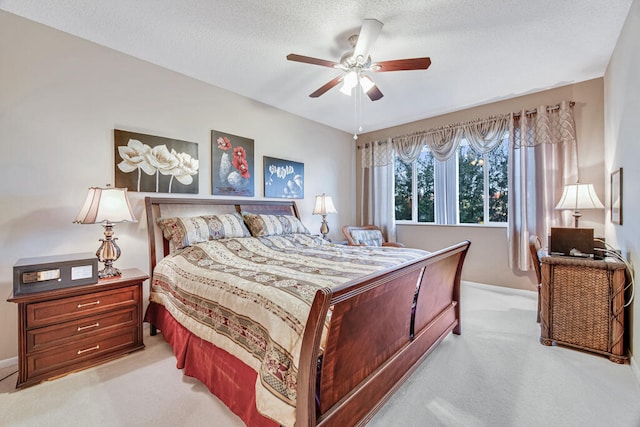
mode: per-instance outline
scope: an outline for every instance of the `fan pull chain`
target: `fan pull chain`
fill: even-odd
[[[358,139],[358,134],[357,130],[358,124],[358,102],[357,97],[358,99],[357,91],[357,87],[356,89],[356,93],[354,97],[354,132],[353,139],[356,140]]]
[[[359,106],[358,123],[359,121],[358,131],[360,134],[363,130],[362,123],[362,107],[363,109],[362,98],[363,94],[362,90],[358,90],[358,102]],[[361,89],[361,87],[358,88]]]
[[[355,88],[354,105],[354,132],[353,139],[356,140],[358,139],[358,133],[363,131],[361,122],[362,106],[362,91],[357,87]]]

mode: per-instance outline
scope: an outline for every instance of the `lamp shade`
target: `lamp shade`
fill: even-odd
[[[347,73],[345,77],[343,79],[343,84],[340,90],[343,94],[348,95],[350,96],[353,88],[358,84],[358,76],[355,71],[350,71],[352,72]]]
[[[375,85],[371,79],[367,76],[364,75],[360,77],[359,81],[362,89],[364,93],[367,93],[370,89],[374,87]]]
[[[128,199],[126,188],[115,188],[109,187],[105,188],[91,187],[88,194],[85,202],[74,223],[88,224],[103,223],[113,223],[126,221],[135,222],[137,221],[134,215]]]
[[[315,201],[315,205],[312,213],[315,215],[325,215],[330,214],[337,213],[332,200],[331,196],[327,196],[324,192],[322,195],[317,195]]]
[[[569,209],[573,210],[588,209],[604,209],[603,205],[599,199],[592,184],[586,184],[576,183],[576,184],[565,185],[561,199],[555,208],[558,209]]]

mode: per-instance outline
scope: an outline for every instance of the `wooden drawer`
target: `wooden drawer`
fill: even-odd
[[[120,276],[100,279],[98,283],[11,296],[8,301],[18,303],[18,330],[19,334],[18,375],[16,387],[26,387],[76,371],[96,365],[134,351],[144,348],[142,332],[142,284],[149,277],[137,269],[125,269]]]
[[[82,340],[72,342],[58,348],[48,351],[26,354],[27,375],[30,379],[45,375],[49,376],[55,374],[53,371],[67,372],[93,364],[113,354],[120,354],[129,348],[133,350],[142,347],[138,340],[138,326],[128,328],[118,329]]]
[[[139,286],[134,285],[120,289],[98,292],[77,296],[35,303],[28,304],[26,308],[26,325],[27,329],[59,323],[82,318],[110,310],[119,309],[117,308],[135,305],[140,298],[139,292]]]
[[[97,315],[45,327],[33,329],[27,331],[27,352],[29,353],[56,346],[63,345],[72,340],[77,341],[116,328],[124,329],[136,325],[138,320],[138,310],[136,306],[126,309]]]

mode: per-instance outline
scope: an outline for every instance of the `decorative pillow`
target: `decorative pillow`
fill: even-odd
[[[382,234],[380,230],[356,230],[358,229],[350,231],[352,238],[356,244],[360,245],[375,246],[382,246],[383,240]]]
[[[245,224],[241,215],[237,213],[233,213],[229,214],[225,214],[208,216],[203,217],[208,224],[209,228],[209,238],[212,240],[227,238],[248,237],[251,235]]]
[[[290,215],[273,215],[259,214],[243,213],[244,220],[250,231],[252,236],[259,237],[279,235],[295,233],[310,234],[309,230],[307,229],[297,217]]]
[[[214,215],[191,217],[181,217],[161,218],[157,220],[159,226],[163,233],[164,237],[172,242],[174,249],[180,249],[194,244],[216,239],[251,236],[243,221],[241,216],[237,213],[231,214]]]

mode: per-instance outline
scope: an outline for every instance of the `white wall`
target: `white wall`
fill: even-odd
[[[103,229],[98,225],[71,224],[82,205],[88,188],[114,182],[114,128],[190,141],[199,144],[200,176],[200,198],[210,195],[211,151],[209,132],[213,129],[255,139],[255,193],[258,198],[263,194],[262,155],[299,161],[305,163],[305,199],[297,201],[303,221],[316,234],[320,227],[320,217],[311,215],[315,195],[324,192],[333,196],[339,214],[329,216],[333,237],[341,240],[339,224],[353,223],[354,157],[351,135],[284,112],[128,56],[4,12],[0,12],[0,235],[0,311],[0,361],[17,356],[17,305],[5,301],[12,289],[12,266],[18,258],[96,251]],[[139,223],[116,225],[115,231],[123,255],[115,264],[120,268],[136,267],[148,271],[148,253],[142,193],[131,193],[131,198]]]
[[[605,75],[605,180],[609,181],[609,174],[618,168],[623,167],[623,225],[614,225],[607,215],[606,232],[606,239],[625,254],[635,267],[637,272],[640,267],[640,221],[637,215],[640,210],[640,192],[637,186],[640,185],[640,170],[637,165],[640,153],[640,0],[634,0]],[[630,327],[630,346],[632,353],[640,340],[640,317],[635,311],[640,292],[636,291],[636,299],[628,312],[627,323]],[[609,207],[610,186],[608,186],[606,200]],[[634,365],[640,379],[637,360]]]
[[[428,119],[361,135],[360,141],[373,141],[456,123],[469,121],[494,115],[533,109],[540,105],[554,105],[563,100],[575,101],[575,116],[578,147],[579,175],[581,182],[593,183],[599,197],[604,200],[605,190],[603,151],[603,79],[602,78],[491,103]],[[439,249],[446,245],[464,240],[470,240],[472,244],[466,259],[462,278],[466,280],[522,289],[535,289],[535,275],[531,272],[514,272],[508,267],[506,231],[505,227],[468,226],[404,225],[397,224],[397,240],[410,246],[431,250]],[[580,222],[581,226],[594,228],[596,235],[602,235],[604,231],[604,210],[588,211],[584,210]],[[357,174],[356,190],[359,196],[361,175]]]

